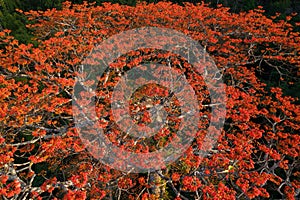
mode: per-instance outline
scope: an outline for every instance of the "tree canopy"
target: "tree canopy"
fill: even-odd
[[[213,8],[204,3],[197,4],[187,3],[183,6],[169,2],[149,3],[142,2],[133,7],[119,4],[104,3],[100,6],[87,3],[77,5],[65,1],[61,9],[51,9],[43,11],[30,11],[24,13],[32,23],[31,27],[37,45],[23,44],[12,36],[9,30],[4,30],[0,33],[1,41],[0,61],[1,65],[0,84],[0,194],[3,198],[20,199],[103,199],[107,198],[118,199],[259,199],[267,198],[274,199],[295,199],[299,197],[300,189],[299,175],[300,108],[296,98],[285,95],[282,88],[272,85],[268,85],[262,81],[270,76],[270,71],[277,71],[272,81],[291,87],[299,81],[300,67],[300,35],[289,22],[293,16],[288,16],[283,20],[276,20],[276,16],[266,17],[261,7],[245,12],[231,13],[228,8],[220,6]],[[130,99],[130,114],[135,120],[135,124],[146,124],[152,121],[147,104],[156,105],[168,100],[165,108],[170,123],[152,137],[136,139],[127,136],[115,123],[110,99],[122,75],[139,64],[151,62],[169,66],[185,77],[195,92],[199,105],[201,119],[194,140],[181,158],[158,171],[146,173],[125,173],[103,164],[88,151],[75,124],[73,103],[75,82],[82,69],[82,63],[94,47],[114,35],[129,30],[142,27],[167,28],[182,32],[201,44],[214,61],[220,72],[226,92],[226,118],[221,134],[217,139],[217,145],[205,156],[201,155],[203,140],[207,133],[206,124],[217,119],[211,115],[212,107],[210,94],[203,79],[185,59],[171,53],[154,49],[140,49],[120,55],[110,66],[101,77],[97,77],[100,83],[92,100],[87,98],[88,86],[95,83],[83,81],[81,91],[77,97],[88,108],[91,104],[96,107],[98,125],[102,128],[107,139],[120,148],[132,152],[145,153],[158,150],[168,144],[174,139],[183,115],[178,104],[178,99],[165,88],[157,85],[146,85],[147,89],[138,89]],[[96,133],[90,133],[93,138]],[[112,48],[123,48],[118,46]]]

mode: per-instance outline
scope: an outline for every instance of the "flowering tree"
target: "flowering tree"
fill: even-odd
[[[33,23],[32,27],[36,36],[37,46],[20,44],[10,35],[8,30],[1,32],[0,119],[0,195],[5,199],[49,198],[58,199],[101,199],[105,198],[122,199],[224,199],[282,198],[293,199],[299,196],[300,187],[299,174],[300,109],[294,98],[283,95],[283,90],[277,87],[270,88],[259,80],[261,73],[271,70],[277,71],[280,76],[279,82],[288,81],[291,85],[299,76],[300,56],[299,35],[288,22],[290,18],[276,22],[264,16],[261,8],[245,13],[233,14],[223,7],[213,9],[204,4],[181,6],[165,2],[154,4],[139,3],[136,7],[107,4],[98,7],[91,4],[76,5],[66,2],[61,10],[33,11],[25,13]],[[149,108],[163,101],[169,101],[165,108],[170,123],[150,139],[141,139],[137,142],[118,129],[111,112],[110,99],[114,88],[125,72],[141,63],[153,62],[169,65],[185,76],[194,90],[201,107],[201,124],[194,140],[183,156],[175,162],[153,172],[139,174],[119,171],[101,163],[87,151],[75,126],[73,115],[72,102],[75,80],[82,68],[82,62],[89,54],[95,45],[120,32],[146,26],[169,28],[182,32],[200,43],[213,59],[221,72],[220,76],[224,80],[227,99],[226,105],[227,113],[223,130],[216,146],[203,158],[200,153],[206,125],[212,119],[209,93],[201,76],[194,72],[187,60],[170,53],[153,49],[143,49],[126,53],[114,61],[100,78],[95,100],[99,123],[108,139],[115,145],[132,152],[145,152],[156,151],[168,143],[175,136],[182,114],[176,97],[172,96],[166,88],[153,84],[137,90],[130,100],[130,114],[137,125],[149,124],[152,120]],[[81,98],[85,93],[85,86],[94,83],[85,82],[82,86]],[[82,98],[81,102],[88,106],[91,102]]]

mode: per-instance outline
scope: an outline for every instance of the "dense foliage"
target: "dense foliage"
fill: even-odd
[[[300,36],[289,23],[290,15],[284,20],[277,20],[265,17],[261,8],[236,14],[223,7],[210,8],[205,4],[186,4],[182,6],[165,2],[154,4],[139,3],[134,7],[105,3],[101,7],[87,4],[71,6],[71,2],[65,2],[61,10],[33,11],[25,13],[33,23],[30,27],[34,30],[37,46],[21,44],[7,30],[1,31],[0,74],[0,194],[3,198],[22,199],[34,198],[95,199],[109,198],[118,199],[240,199],[284,198],[291,199],[299,198],[300,188],[299,175],[300,108],[295,99],[284,95],[280,87],[271,87],[260,81],[260,77],[269,76],[269,71],[277,71],[279,75],[277,81],[291,86],[299,79],[300,65]],[[205,129],[200,130],[188,151],[175,163],[153,173],[137,174],[120,172],[103,165],[86,150],[74,126],[72,99],[74,81],[81,67],[81,63],[94,46],[110,36],[123,31],[146,26],[171,28],[186,34],[199,42],[211,56],[222,73],[227,95],[227,111],[224,129],[216,147],[203,159],[199,154],[202,140],[206,133]],[[174,129],[170,126],[167,134],[160,133],[150,142],[144,142],[149,148],[136,144],[129,138],[119,143],[120,139],[123,135],[113,123],[109,106],[112,88],[124,72],[142,62],[155,62],[172,66],[186,76],[197,95],[199,103],[209,103],[204,83],[198,75],[194,73],[187,62],[167,52],[159,52],[153,49],[143,49],[120,56],[100,80],[103,84],[97,93],[97,112],[108,137],[114,144],[133,151],[149,152],[154,142],[153,151],[165,145]],[[132,113],[134,117],[136,109],[145,109],[144,105],[139,103],[141,94],[150,99],[152,104],[167,94],[161,87],[150,85],[147,91],[156,88],[154,93],[137,92],[131,102]],[[150,118],[144,110],[142,117],[138,118],[137,123],[146,123]],[[210,109],[203,109],[204,122],[211,120]],[[176,99],[171,98],[169,102],[176,104]],[[174,115],[174,121],[178,121],[179,115]],[[176,108],[169,112],[177,112]]]
[[[17,9],[25,11],[34,10],[45,10],[54,8],[61,9],[62,3],[66,0],[41,0],[37,1],[25,0],[0,0],[0,30],[7,29],[12,30],[12,34],[22,43],[27,43],[31,42],[32,35],[30,30],[25,27],[29,23],[24,16],[15,10]],[[300,13],[300,0],[276,0],[272,1],[258,0],[237,0],[233,1],[223,0],[205,0],[204,2],[209,4],[209,6],[216,8],[220,3],[225,7],[229,7],[231,12],[236,12],[252,10],[258,6],[262,6],[266,11],[267,16],[275,15],[275,13],[280,13],[280,18],[282,19],[293,12]],[[97,6],[105,2],[118,3],[120,4],[133,6],[137,3],[142,1],[132,0],[85,0],[90,3],[95,2]],[[176,3],[181,5],[185,2],[190,2],[195,4],[201,2],[194,0],[171,0],[170,2]],[[72,0],[71,2],[75,4],[83,3],[83,0]],[[155,3],[159,2],[159,0],[141,0],[150,3]],[[292,20],[292,22],[299,22],[300,20],[299,15]],[[298,31],[300,30],[295,27]]]

